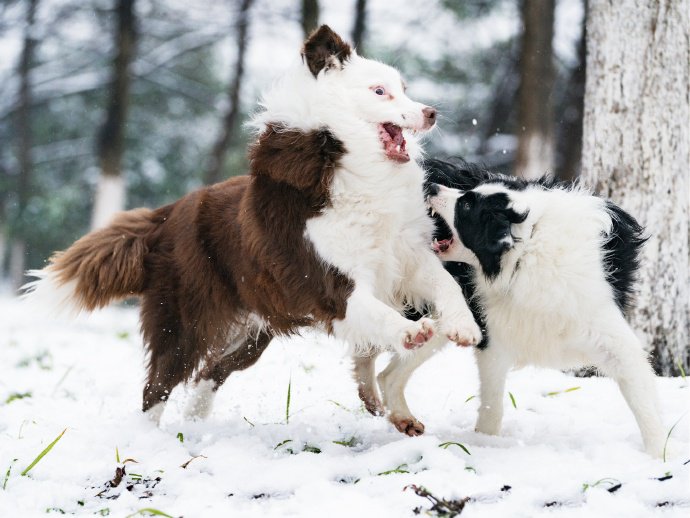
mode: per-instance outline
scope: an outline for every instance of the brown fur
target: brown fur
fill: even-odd
[[[351,56],[352,51],[350,45],[343,41],[338,34],[333,31],[326,25],[322,25],[312,33],[305,43],[303,48],[302,55],[314,77],[317,77],[320,71],[325,68],[327,70],[331,67],[335,66],[342,67],[343,63]]]
[[[347,299],[352,291],[352,282],[334,268],[323,263],[303,236],[307,220],[329,205],[329,187],[339,159],[346,152],[342,144],[326,131],[303,132],[270,126],[250,149],[251,176],[240,176],[190,194],[171,205],[154,210],[138,209],[120,214],[108,228],[87,235],[63,253],[55,255],[50,269],[56,271],[60,282],[77,280],[75,297],[87,310],[103,306],[112,300],[135,295],[142,296],[141,328],[149,355],[149,370],[143,405],[144,410],[167,398],[176,384],[188,380],[204,359],[206,364],[198,376],[221,384],[232,371],[254,364],[274,334],[292,334],[301,326],[319,324],[329,328],[333,320],[344,318]],[[245,336],[244,346],[228,356],[222,356],[230,337]],[[254,313],[270,325],[261,332],[247,315]]]
[[[145,238],[151,227],[162,222],[161,214],[144,208],[118,214],[109,227],[91,233],[81,238],[66,251],[53,254],[50,269],[57,272],[59,282],[63,283],[73,279],[77,281],[76,292],[78,307],[89,311],[106,306],[113,298],[123,298],[141,293],[144,283],[144,257],[148,251]]]

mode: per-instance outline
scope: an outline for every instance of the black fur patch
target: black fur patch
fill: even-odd
[[[606,201],[606,209],[612,220],[612,231],[607,235],[603,244],[603,262],[607,281],[613,289],[616,303],[623,312],[628,309],[634,290],[635,283],[640,264],[639,256],[642,247],[648,238],[643,235],[644,229],[632,216],[610,201]]]
[[[510,201],[508,194],[501,192],[487,195],[483,195],[473,191],[469,191],[456,200],[454,225],[463,244],[477,256],[484,274],[487,278],[492,279],[496,277],[500,271],[500,262],[503,254],[512,247],[513,238],[511,232],[511,225],[521,223],[526,219],[528,213],[519,213],[509,207]]]
[[[480,328],[482,333],[482,341],[476,346],[480,349],[485,349],[489,344],[489,338],[484,311],[476,294],[475,284],[475,269],[471,266],[465,263],[451,262],[446,262],[444,265],[447,271],[453,276],[460,286],[473,316]]]

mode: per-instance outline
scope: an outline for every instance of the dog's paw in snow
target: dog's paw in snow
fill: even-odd
[[[424,424],[419,421],[412,415],[403,416],[396,414],[391,414],[389,417],[390,422],[395,426],[397,430],[409,436],[418,436],[423,434],[425,429]]]

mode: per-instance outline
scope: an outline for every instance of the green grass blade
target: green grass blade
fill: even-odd
[[[274,450],[276,450],[282,446],[290,442],[292,442],[292,439],[286,439],[278,443],[274,448]]]
[[[476,395],[472,395],[468,397],[465,401],[465,403],[466,403],[470,401],[476,397]]]
[[[377,476],[381,476],[388,475],[395,473],[405,474],[410,472],[407,470],[403,468],[408,468],[407,464],[403,463],[396,468],[378,473]]]
[[[21,476],[26,476],[29,471],[48,453],[50,452],[55,445],[63,436],[67,429],[64,429],[56,438],[56,439],[51,442],[33,461],[21,474]]]
[[[517,408],[516,401],[514,395],[510,392],[508,392],[512,405],[516,410]]]
[[[673,425],[669,430],[665,441],[662,455],[663,461],[664,462],[666,462],[667,446],[671,435],[676,426],[680,423],[687,413],[687,412],[681,416]]]
[[[182,432],[178,432],[176,436],[178,440],[182,443],[184,443],[184,434]]]
[[[446,449],[450,446],[452,445],[460,447],[463,451],[469,455],[471,455],[470,451],[461,443],[452,441],[447,441],[449,442],[445,442],[438,445],[441,448]]]
[[[316,454],[321,454],[322,450],[316,446],[305,444],[303,448],[303,452],[308,452]]]
[[[119,450],[117,446],[116,447],[116,463],[120,464],[120,459]]]
[[[336,444],[347,447],[353,447],[357,445],[358,441],[357,437],[353,435],[350,439],[346,440],[338,441],[331,441],[335,444]]]
[[[289,424],[290,409],[291,395],[291,377],[290,375],[287,393],[286,408],[286,412],[285,416],[286,424]]]
[[[161,516],[167,518],[174,518],[172,516],[157,509],[151,508],[143,508],[127,516],[126,518],[131,518],[135,516],[144,515],[146,514],[156,516]]]
[[[5,404],[9,404],[13,402],[14,401],[32,397],[32,393],[30,392],[26,392],[24,393],[13,393],[9,395],[5,402]]]
[[[4,478],[2,489],[5,490],[6,488],[7,483],[10,476],[12,467],[14,464],[18,459],[14,458],[16,459],[13,459],[8,468]]]

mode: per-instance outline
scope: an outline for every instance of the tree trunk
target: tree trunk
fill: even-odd
[[[552,50],[554,15],[554,0],[522,0],[522,13],[524,28],[522,39],[520,62],[521,81],[519,94],[518,139],[518,146],[514,170],[516,174],[528,179],[539,178],[548,172],[552,172],[554,151],[552,98],[554,78]]]
[[[586,74],[586,32],[587,0],[584,0],[585,15],[583,19],[581,35],[578,44],[578,62],[576,66],[571,72],[566,86],[564,108],[562,115],[562,119],[558,134],[558,142],[557,177],[563,181],[573,181],[579,176],[581,168],[584,101]]]
[[[319,21],[319,5],[318,0],[302,0],[302,6],[301,21],[303,32],[305,39],[310,35],[313,30],[317,28]]]
[[[98,153],[101,171],[92,216],[92,229],[100,228],[108,224],[114,213],[124,209],[125,203],[126,186],[121,169],[121,165],[124,148],[125,127],[129,100],[129,89],[130,83],[129,70],[133,55],[136,36],[134,5],[135,0],[117,0],[117,27],[115,37],[115,46],[117,53],[113,63],[113,73],[108,107],[105,120],[98,135]]]
[[[367,0],[357,0],[355,8],[355,16],[352,34],[352,38],[353,44],[358,54],[362,55],[364,51],[364,38],[366,31],[366,24],[367,14],[366,10],[367,4]]]
[[[19,170],[17,189],[17,219],[12,227],[12,241],[10,247],[10,277],[13,288],[18,288],[23,284],[25,265],[26,244],[25,240],[26,222],[26,211],[30,194],[31,182],[31,175],[33,166],[31,153],[32,143],[31,110],[31,70],[36,42],[34,34],[34,23],[38,0],[30,0],[27,5],[26,16],[26,22],[23,46],[18,72],[20,81],[19,100],[19,108],[17,114],[17,140],[18,144],[17,155]]]
[[[690,306],[689,212],[690,162],[690,0],[623,0],[613,3],[607,0],[590,0],[587,43],[588,48],[583,151],[583,179],[603,195],[610,197],[640,220],[650,237],[646,245],[640,275],[640,286],[636,306],[629,316],[635,330],[644,334],[658,372],[665,375],[678,374],[681,366],[689,371]]]
[[[222,180],[226,153],[233,139],[235,129],[240,112],[240,98],[241,88],[244,72],[249,23],[249,12],[254,0],[242,0],[237,19],[237,56],[234,73],[228,92],[228,109],[223,119],[220,134],[213,147],[204,179],[207,184],[212,184]]]

